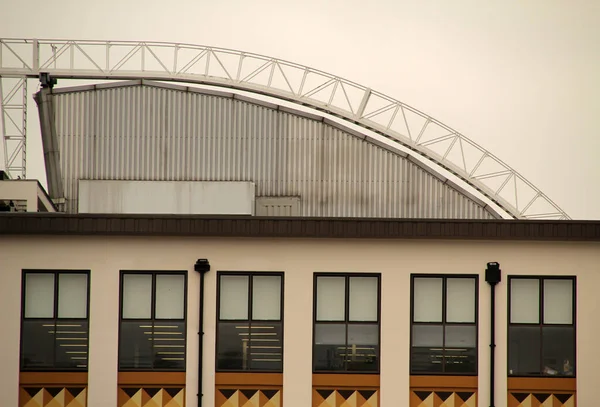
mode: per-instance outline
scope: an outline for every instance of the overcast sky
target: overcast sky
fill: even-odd
[[[501,0],[492,1],[470,0],[376,0],[366,1],[344,0],[228,0],[204,1],[106,0],[94,2],[77,0],[56,0],[49,2],[26,0],[1,0],[0,37],[166,41],[202,44],[259,53],[288,60],[329,72],[382,92],[420,109],[464,134],[495,154],[530,180],[575,219],[600,219],[600,74],[600,0]],[[29,140],[28,178],[44,177],[40,139]],[[37,90],[31,85],[29,94]]]

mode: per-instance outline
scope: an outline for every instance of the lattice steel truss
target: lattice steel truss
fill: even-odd
[[[0,39],[0,72],[3,88],[7,88],[5,80],[16,77],[19,82],[8,91],[3,90],[2,109],[6,169],[12,174],[25,175],[26,117],[26,78],[38,78],[40,73],[47,73],[57,78],[98,79],[146,79],[212,85],[257,93],[310,107],[345,120],[374,132],[407,148],[415,155],[425,158],[435,168],[443,168],[473,188],[512,217],[536,219],[546,218],[569,219],[568,215],[540,190],[507,164],[473,141],[423,112],[374,90],[331,74],[287,61],[251,53],[198,45],[151,42],[10,39]]]

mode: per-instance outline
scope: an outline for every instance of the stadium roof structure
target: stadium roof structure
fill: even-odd
[[[32,78],[42,79],[42,86],[52,86],[52,79],[119,80],[152,80],[207,85],[227,90],[248,92],[258,98],[264,97],[306,107],[330,120],[342,122],[359,129],[366,138],[383,137],[413,161],[427,164],[441,179],[458,180],[472,196],[482,198],[500,217],[516,219],[569,219],[568,215],[546,195],[510,166],[472,140],[432,117],[406,104],[373,89],[322,71],[279,59],[252,53],[192,44],[152,42],[24,39],[0,39],[0,86],[3,147],[3,169],[14,177],[26,177],[27,97],[27,81]]]

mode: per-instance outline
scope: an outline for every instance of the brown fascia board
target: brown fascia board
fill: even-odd
[[[600,241],[600,221],[499,220],[454,220],[341,218],[218,216],[173,215],[80,214],[39,213],[0,213],[0,235],[52,235],[171,236],[224,237],[335,238],[386,239],[497,240],[558,241]]]

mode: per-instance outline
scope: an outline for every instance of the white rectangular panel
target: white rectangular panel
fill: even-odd
[[[451,322],[474,323],[475,321],[476,291],[475,278],[447,278],[447,309],[446,322]]]
[[[338,321],[345,320],[345,277],[324,277],[317,277],[317,321]]]
[[[136,274],[132,273],[123,275],[122,299],[123,307],[123,318],[130,319],[147,319],[151,318],[152,293],[152,275],[148,274]]]
[[[252,319],[257,320],[280,320],[281,298],[281,276],[253,276],[253,283],[252,306]]]
[[[414,278],[414,285],[413,301],[414,311],[414,322],[442,322],[442,302],[443,298],[442,293],[442,278]]]
[[[87,274],[66,273],[60,273],[58,283],[58,318],[79,318],[83,319],[87,317],[88,291],[88,278]]]
[[[510,311],[511,315],[510,320],[511,323],[539,323],[539,305],[540,300],[539,283],[539,279],[512,279],[510,283]]]
[[[573,324],[573,280],[569,279],[546,279],[544,282],[544,324]]]
[[[79,213],[162,214],[195,214],[218,215],[254,215],[255,185],[251,182],[147,181],[116,181],[94,180],[79,180]]]
[[[375,277],[350,277],[349,288],[349,321],[377,321],[378,313],[378,291],[377,283],[378,279]]]
[[[155,317],[158,319],[184,319],[185,287],[185,276],[180,274],[160,274],[156,276],[156,300]]]
[[[54,318],[54,274],[48,273],[27,273],[25,280],[26,287],[25,294],[25,309],[24,313],[26,318]]]
[[[227,275],[220,275],[220,291],[219,314],[221,320],[247,320],[248,317],[249,276]]]

